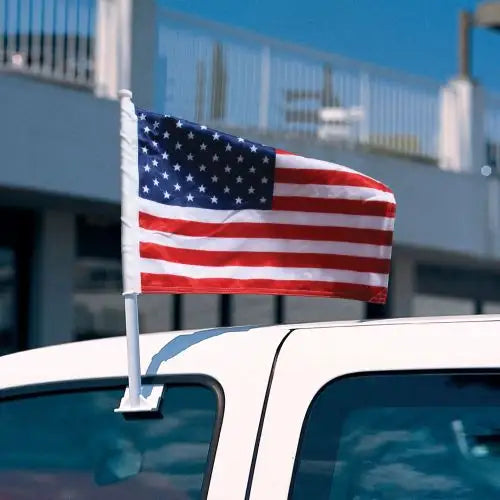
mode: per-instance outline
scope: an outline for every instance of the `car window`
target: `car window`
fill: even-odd
[[[217,419],[217,396],[214,390],[203,386],[169,386],[165,389],[161,407],[161,418],[129,419],[114,411],[123,395],[124,388],[104,388],[33,395],[0,400],[0,499],[61,499],[73,500],[86,499],[147,499],[192,500],[201,498],[204,479],[207,475],[209,452]]]
[[[500,498],[500,376],[496,374],[418,374],[352,376],[334,381],[323,388],[311,404],[304,423],[289,498],[295,500],[398,500],[417,499],[492,500]]]

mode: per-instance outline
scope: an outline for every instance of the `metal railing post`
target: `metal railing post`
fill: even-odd
[[[259,128],[262,130],[266,130],[268,126],[270,95],[271,61],[271,52],[269,46],[264,46],[262,51],[261,60],[260,98],[259,109]]]

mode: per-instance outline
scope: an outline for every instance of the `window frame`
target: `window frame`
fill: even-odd
[[[364,378],[376,376],[441,376],[446,375],[450,376],[454,375],[461,376],[479,376],[496,375],[500,377],[500,367],[496,368],[477,368],[455,369],[421,369],[399,370],[380,370],[361,372],[355,372],[343,374],[328,381],[319,388],[310,401],[303,419],[295,455],[294,463],[288,491],[287,500],[293,500],[293,491],[300,463],[299,459],[303,449],[306,426],[310,417],[314,404],[321,394],[331,386],[346,379],[359,378]]]
[[[216,398],[216,412],[212,435],[203,477],[201,492],[201,500],[207,500],[216,453],[218,446],[225,408],[225,395],[222,385],[214,378],[208,375],[194,374],[184,375],[154,375],[142,377],[142,385],[163,385],[166,390],[168,386],[183,387],[203,387],[212,391]],[[64,380],[23,385],[0,390],[0,405],[5,402],[32,397],[36,397],[44,395],[86,392],[95,389],[105,389],[112,390],[121,389],[125,390],[128,385],[128,378],[123,376],[86,379]],[[122,413],[125,420],[142,419],[146,420],[152,416],[148,413],[130,414]]]

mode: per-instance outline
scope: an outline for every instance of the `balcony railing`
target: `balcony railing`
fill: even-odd
[[[0,70],[34,75],[56,81],[92,88],[94,80],[94,67],[96,7],[95,0],[0,0]]]
[[[262,131],[293,137],[416,157],[436,161],[438,156],[439,110],[439,83],[394,72],[329,54],[307,49],[160,8],[159,15],[157,74],[157,105],[169,112],[192,120],[208,122],[215,125]]]
[[[257,131],[283,138],[310,141],[336,147],[346,147],[416,158],[453,170],[470,169],[473,162],[460,146],[464,135],[448,121],[455,111],[443,110],[443,86],[436,82],[294,45],[166,9],[158,2],[147,16],[132,16],[132,5],[142,8],[141,0],[0,0],[0,71],[19,73],[92,90],[99,97],[116,98],[118,89],[130,86],[132,62],[137,76],[140,68],[153,72],[155,108],[189,119],[250,134]],[[472,147],[472,157],[484,161],[482,152],[486,149],[485,162],[500,169],[500,97],[488,93],[483,106],[473,112],[485,126],[478,141],[480,152]],[[141,61],[132,61],[132,54],[142,58],[142,53],[132,46],[132,31],[136,32],[135,41],[152,31],[156,34],[156,56],[153,67],[147,69]],[[457,106],[464,94],[454,97]],[[471,130],[483,129],[474,122]]]

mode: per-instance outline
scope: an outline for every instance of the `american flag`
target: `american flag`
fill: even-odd
[[[130,164],[129,186],[122,189],[122,196],[130,197],[129,209],[123,218],[125,231],[133,232],[124,250],[136,260],[130,267],[137,276],[137,293],[246,293],[337,297],[382,303],[386,301],[396,201],[390,189],[378,181],[343,166],[300,156],[175,117],[134,108],[137,134],[135,145],[137,152]]]

